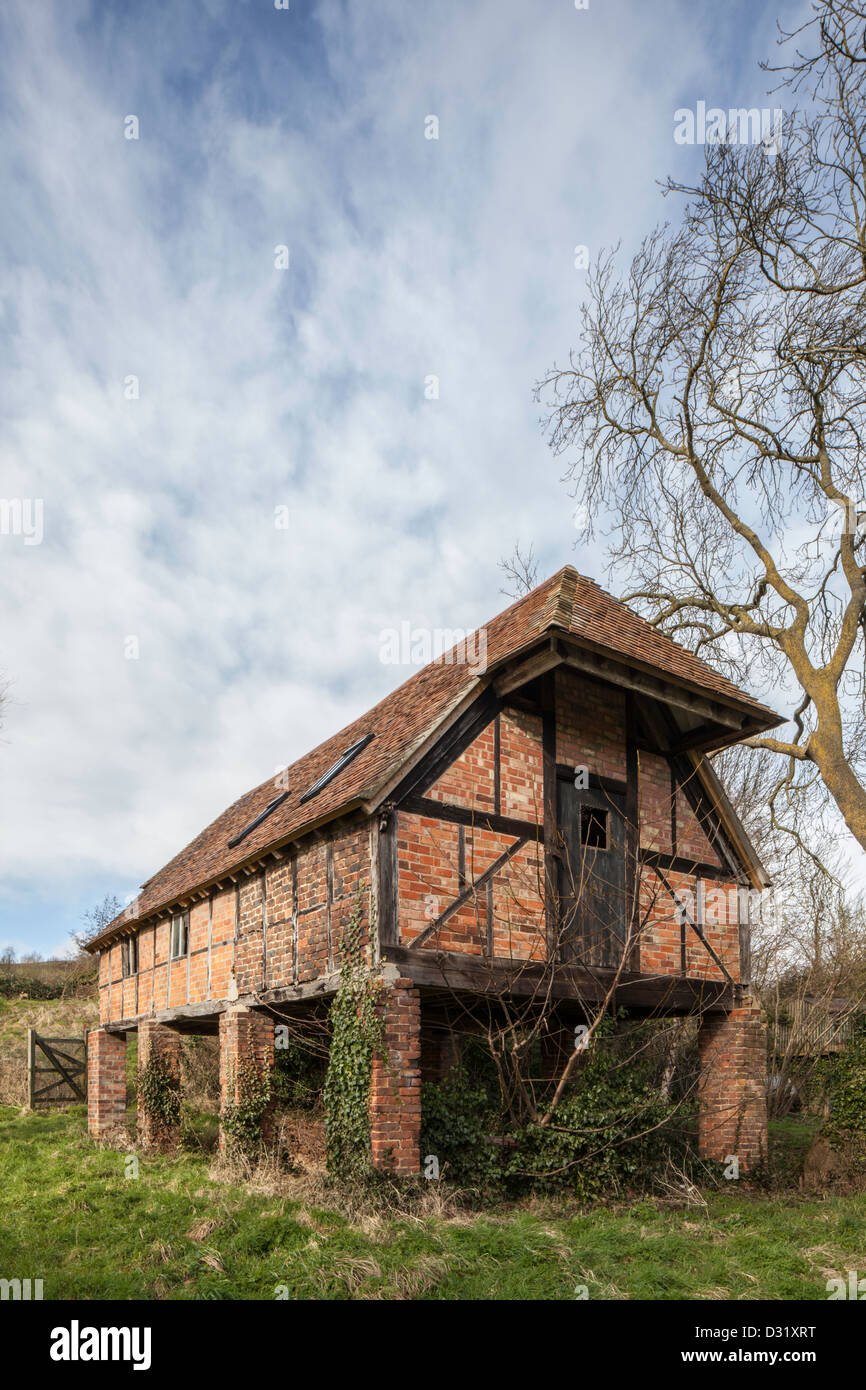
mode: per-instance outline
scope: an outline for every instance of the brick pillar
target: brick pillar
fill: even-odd
[[[274,1063],[274,1019],[268,1015],[241,1006],[224,1012],[219,1019],[221,1115],[229,1106],[244,1104],[249,1098],[249,1089],[245,1082],[255,1076],[270,1088]],[[262,1142],[269,1143],[273,1138],[273,1115],[274,1101],[272,1097],[267,1104],[261,1118],[260,1132]],[[220,1148],[226,1149],[228,1136],[220,1127]]]
[[[421,1085],[420,1066],[420,995],[410,978],[398,978],[387,991],[383,1006],[384,1024],[384,1057],[373,1057],[370,1103],[372,1160],[375,1167],[387,1169],[399,1176],[417,1174],[420,1169]]]
[[[88,1130],[95,1139],[103,1139],[126,1129],[126,1034],[109,1033],[104,1027],[89,1031],[87,1042],[88,1104]]]
[[[740,1172],[747,1172],[767,1156],[766,1074],[766,1030],[761,1009],[748,997],[727,1014],[705,1015],[699,1031],[700,1079],[699,1153],[702,1158],[724,1161],[729,1154],[739,1157]]]
[[[180,1034],[164,1025],[151,1020],[144,1020],[138,1026],[138,1068],[139,1074],[148,1063],[153,1062],[159,1065],[169,1078],[179,1085],[180,1073],[181,1039]],[[171,1150],[177,1146],[180,1132],[179,1118],[172,1122],[147,1113],[139,1098],[138,1111],[138,1137],[144,1148]]]

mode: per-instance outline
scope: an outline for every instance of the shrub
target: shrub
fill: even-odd
[[[508,1124],[500,1100],[495,1068],[474,1042],[463,1064],[442,1081],[422,1086],[422,1163],[428,1154],[438,1157],[443,1176],[457,1185],[476,1189],[483,1198],[566,1192],[583,1199],[616,1192],[650,1187],[666,1165],[672,1148],[684,1150],[684,1141],[671,1123],[677,1105],[661,1096],[649,1064],[634,1060],[635,1032],[624,1038],[607,1025],[569,1084],[546,1126],[534,1121],[515,1127]]]
[[[548,1125],[528,1124],[514,1136],[517,1142],[507,1162],[507,1181],[510,1193],[567,1191],[583,1199],[628,1189],[648,1187],[661,1170],[676,1139],[669,1124],[674,1109],[647,1080],[640,1067],[631,1061],[619,1066],[615,1055],[602,1044],[595,1044],[579,1074],[554,1111]]]
[[[158,1055],[151,1055],[146,1063],[138,1072],[136,1089],[139,1112],[147,1116],[153,1126],[155,1134],[161,1138],[172,1133],[180,1117],[181,1103],[180,1079]]]
[[[356,906],[343,933],[341,979],[330,1010],[331,1039],[324,1092],[328,1171],[331,1175],[346,1180],[367,1180],[371,1177],[370,1090],[374,1056],[380,1052],[384,1034],[384,1023],[379,1006],[381,998],[381,982],[370,977],[364,958],[364,885],[358,891]]]
[[[843,1153],[856,1172],[866,1171],[866,1028],[860,1027],[846,1050],[836,1058],[836,1064],[830,1083],[829,1118],[822,1131],[832,1148]]]
[[[259,1155],[262,1149],[262,1122],[269,1105],[272,1093],[270,1075],[263,1075],[249,1062],[238,1063],[235,1071],[230,1071],[228,1079],[229,1094],[236,1093],[238,1098],[223,1108],[221,1119],[221,1128],[225,1137],[227,1149],[234,1154],[251,1160]]]
[[[283,1107],[295,1110],[313,1110],[320,1101],[327,1068],[327,1058],[319,1055],[294,1038],[290,1038],[287,1047],[278,1047],[275,1051],[275,1062],[272,1081],[274,1095],[278,1104]]]
[[[422,1167],[428,1155],[438,1158],[441,1175],[458,1186],[478,1189],[481,1195],[491,1197],[500,1193],[503,1181],[501,1160],[502,1150],[492,1137],[498,1127],[499,1117],[486,1088],[475,1080],[464,1067],[453,1070],[442,1082],[422,1085],[422,1114],[421,1151]]]
[[[0,971],[0,997],[17,998],[23,995],[32,1000],[47,1000],[61,998],[65,989],[63,980],[45,981],[33,976],[4,971]]]

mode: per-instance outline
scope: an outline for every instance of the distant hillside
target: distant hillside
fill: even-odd
[[[66,958],[28,962],[0,962],[0,974],[8,974],[14,976],[37,979],[49,983],[62,983],[82,971],[82,964],[79,960]]]
[[[0,997],[12,999],[22,997],[45,1000],[73,994],[85,997],[95,996],[96,978],[96,962],[90,957],[84,955],[75,959],[12,962],[0,959]]]

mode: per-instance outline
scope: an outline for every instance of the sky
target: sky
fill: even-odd
[[[674,141],[675,110],[696,105],[775,106],[756,61],[772,52],[777,17],[796,23],[802,4],[748,0],[587,0],[461,0],[288,0],[173,0],[169,3],[5,0],[0,19],[0,498],[0,677],[9,685],[0,740],[0,947],[59,954],[106,893],[126,899],[234,799],[350,722],[413,672],[383,658],[383,633],[395,627],[473,629],[508,604],[499,560],[534,545],[541,579],[567,562],[603,582],[605,545],[582,538],[562,471],[547,445],[532,387],[576,342],[585,278],[574,249],[621,245],[624,259],[673,208],[660,197],[659,179],[695,173],[703,151]]]

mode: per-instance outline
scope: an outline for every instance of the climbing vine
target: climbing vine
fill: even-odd
[[[851,1166],[861,1175],[866,1169],[866,1029],[861,1028],[856,1033],[846,1051],[834,1059],[830,1098],[830,1115],[823,1128],[823,1134],[833,1149],[845,1153]]]
[[[179,1121],[181,1105],[180,1078],[175,1071],[171,1070],[157,1054],[152,1054],[138,1072],[137,1085],[138,1106],[146,1115],[156,1129],[164,1132],[172,1130]]]
[[[228,1149],[247,1158],[253,1158],[261,1148],[262,1140],[261,1128],[263,1119],[271,1099],[272,1090],[269,1073],[260,1073],[251,1063],[245,1062],[230,1070],[228,1081],[228,1092],[239,1098],[225,1107],[221,1117],[221,1127]]]
[[[329,1060],[323,1095],[325,1111],[328,1168],[332,1175],[356,1179],[368,1176],[371,1169],[371,1152],[369,1098],[374,1056],[381,1050],[384,1037],[384,1022],[380,1006],[382,982],[371,978],[364,951],[364,923],[365,891],[363,883],[359,888],[356,905],[342,935],[342,959],[340,983],[330,1011],[332,1033]]]

